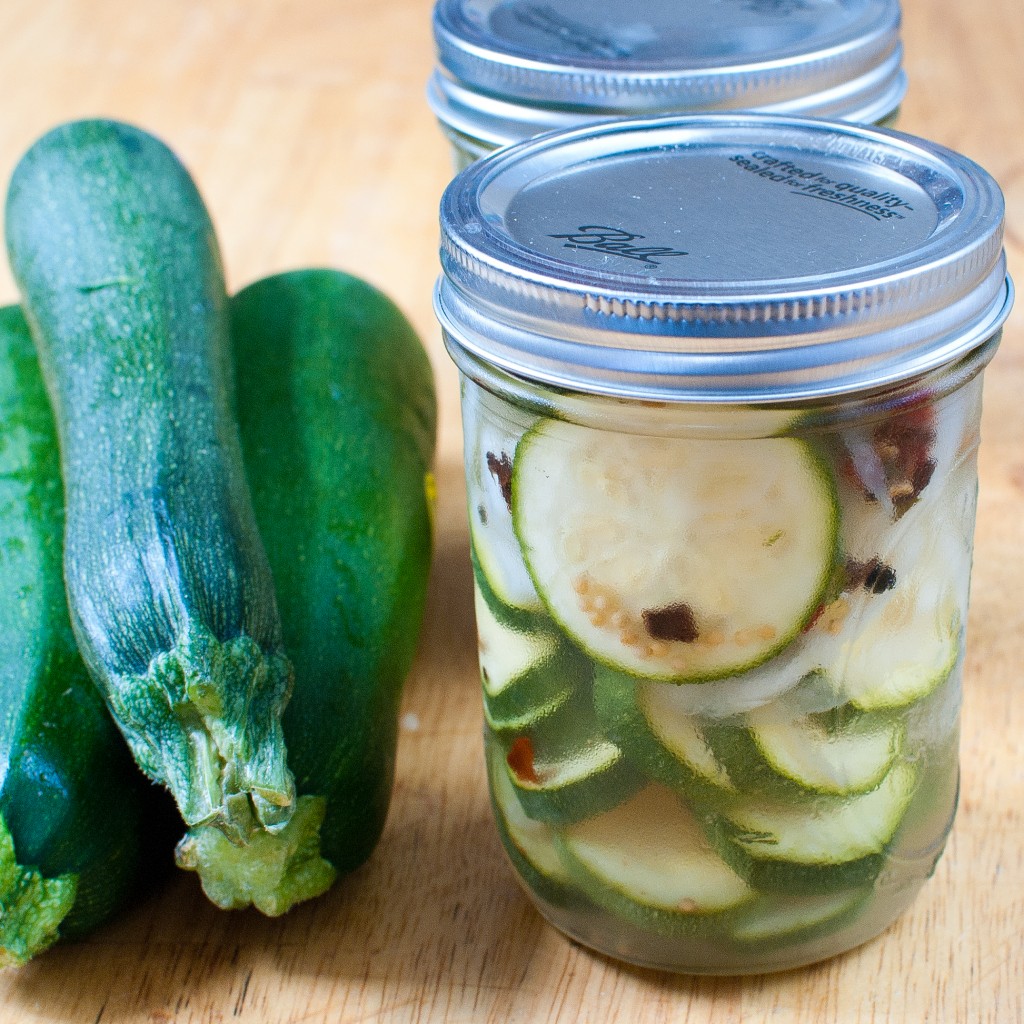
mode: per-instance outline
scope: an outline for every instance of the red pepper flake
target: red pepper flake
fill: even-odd
[[[824,612],[826,607],[825,603],[821,603],[815,610],[808,621],[802,628],[802,634],[806,634],[817,624]]]
[[[500,457],[489,451],[486,455],[486,460],[488,469],[498,483],[502,496],[510,512],[512,508],[512,496],[511,491],[513,462],[507,453],[501,452]]]
[[[540,780],[534,765],[534,753],[531,738],[524,735],[516,738],[511,745],[506,758],[509,768],[519,780],[536,785]]]
[[[691,643],[697,640],[699,634],[695,618],[689,606],[684,603],[676,603],[660,609],[648,609],[641,612],[645,628],[651,637],[658,640]]]

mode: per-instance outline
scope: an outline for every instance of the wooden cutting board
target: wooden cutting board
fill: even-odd
[[[286,267],[328,263],[356,272],[388,291],[408,313],[432,351],[441,406],[437,551],[424,638],[405,699],[394,802],[385,835],[373,859],[325,898],[273,921],[252,913],[219,913],[203,899],[192,876],[176,875],[159,893],[84,943],[54,949],[26,968],[0,977],[0,1022],[181,1023],[205,1022],[440,1022],[772,1024],[1015,1024],[1024,1020],[1024,592],[1024,303],[1012,316],[987,383],[976,556],[963,722],[963,788],[959,818],[945,857],[913,908],[881,938],[842,958],[786,975],[734,980],[680,978],[624,967],[576,948],[541,921],[514,883],[491,824],[483,776],[456,375],[443,350],[429,303],[436,270],[436,203],[449,175],[448,153],[422,98],[432,59],[428,0],[6,0],[0,7],[0,176],[4,182],[25,147],[52,124],[78,116],[104,114],[136,121],[172,143],[197,177],[218,225],[232,287]],[[911,84],[900,126],[958,148],[987,167],[1007,190],[1009,258],[1024,281],[1024,15],[1018,0],[905,0],[907,63]],[[1,267],[0,298],[14,300],[13,283]]]

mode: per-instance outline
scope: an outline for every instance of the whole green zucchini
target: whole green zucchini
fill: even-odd
[[[241,844],[255,831],[284,827],[294,811],[294,783],[286,761],[280,718],[291,684],[291,667],[285,655],[269,566],[254,522],[230,400],[229,318],[219,252],[209,216],[190,176],[169,149],[149,134],[119,122],[97,120],[68,123],[51,131],[32,146],[14,171],[6,206],[8,252],[37,348],[58,429],[66,503],[65,574],[72,621],[81,652],[142,769],[169,787],[187,824],[212,823]]]
[[[64,591],[61,538],[64,516],[56,436],[31,337],[19,307],[0,308],[0,966],[24,962],[60,937],[83,934],[109,917],[130,895],[139,865],[142,780],[85,669],[73,638]]]
[[[258,522],[274,574],[286,645],[295,666],[295,688],[284,718],[284,730],[299,793],[318,798],[322,813],[321,850],[339,873],[355,868],[369,856],[382,830],[391,792],[401,690],[416,648],[424,610],[432,540],[433,456],[437,418],[431,366],[416,333],[392,302],[369,284],[337,271],[314,269],[283,274],[255,282],[232,299],[237,408],[246,468]],[[231,849],[212,829],[196,830],[179,850],[179,861],[198,868],[209,896],[224,906],[238,906],[252,898],[253,882],[231,864]],[[273,889],[269,873],[261,882]]]

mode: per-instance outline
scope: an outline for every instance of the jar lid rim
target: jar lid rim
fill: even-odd
[[[441,202],[441,312],[453,336],[502,335],[492,356],[503,359],[515,348],[518,373],[550,373],[553,360],[586,386],[642,387],[652,376],[677,378],[678,388],[725,388],[723,377],[747,376],[752,389],[797,386],[820,390],[848,386],[853,362],[864,381],[891,371],[914,373],[924,360],[952,358],[955,339],[981,345],[974,328],[995,331],[1008,311],[1010,294],[1002,245],[1003,199],[995,180],[966,157],[912,136],[863,126],[759,114],[708,115],[616,122],[547,135],[500,151],[454,178]]]
[[[433,12],[433,31],[441,78],[481,97],[521,107],[521,118],[528,123],[533,109],[574,110],[578,116],[633,115],[721,109],[781,109],[854,119],[857,109],[878,106],[881,97],[902,96],[901,8],[898,0],[692,0],[650,0],[630,16],[619,3],[589,4],[585,23],[574,0],[437,0]],[[433,90],[458,108],[458,95],[442,83]]]

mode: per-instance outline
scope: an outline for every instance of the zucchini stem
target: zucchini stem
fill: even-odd
[[[289,660],[281,653],[265,654],[251,637],[241,635],[221,643],[204,627],[192,621],[174,648],[155,657],[144,675],[114,676],[109,692],[112,711],[122,727],[136,760],[150,776],[168,786],[185,821],[191,827],[209,825],[220,830],[233,845],[246,845],[256,828],[276,832],[286,827],[295,807],[294,780],[288,767],[280,717],[292,689],[293,673]]]
[[[21,965],[56,942],[59,937],[59,927],[75,902],[78,886],[77,875],[69,874],[47,880],[37,869],[19,866],[16,859],[13,839],[1,814],[0,816],[0,968]]]
[[[336,874],[335,867],[320,854],[320,829],[325,816],[326,802],[322,797],[305,795],[298,798],[294,813],[286,826],[274,834],[263,829],[253,820],[243,849],[228,841],[222,831],[207,825],[192,828],[179,843],[175,854],[179,868],[198,871],[204,892],[212,902],[223,909],[240,909],[252,905],[268,916],[280,916],[297,903],[321,895],[333,884]]]

